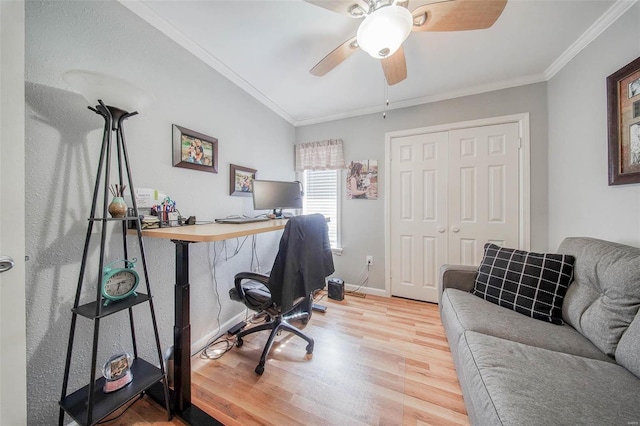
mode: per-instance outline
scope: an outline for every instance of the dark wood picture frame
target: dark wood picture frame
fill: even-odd
[[[174,167],[180,167],[214,173],[218,173],[218,139],[203,134],[174,124],[173,127],[173,163]]]
[[[607,103],[609,175],[609,185],[640,183],[640,116],[634,113],[634,104],[640,100],[640,57],[639,57],[611,75],[607,79]]]
[[[256,178],[257,170],[232,164],[230,164],[229,187],[229,194],[235,196],[252,196],[253,192],[253,182]]]

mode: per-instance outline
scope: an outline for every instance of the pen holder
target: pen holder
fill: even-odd
[[[180,226],[179,219],[179,212],[158,212],[159,223],[159,227],[171,227]]]

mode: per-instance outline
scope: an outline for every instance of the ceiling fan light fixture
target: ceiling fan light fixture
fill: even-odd
[[[409,35],[411,31],[413,23],[413,18],[410,12],[406,8],[394,5],[388,5],[380,8],[368,15],[360,25],[357,32],[357,40],[359,47],[365,51],[371,56],[378,59],[384,58],[390,56],[396,52]]]

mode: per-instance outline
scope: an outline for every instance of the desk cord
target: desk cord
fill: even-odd
[[[257,270],[260,271],[260,264],[259,259],[257,253],[257,241],[255,233],[252,237],[252,244],[251,265],[251,269],[253,272],[254,266],[253,268],[254,258],[255,258],[257,266]]]
[[[200,353],[200,358],[209,359],[218,359],[227,352],[232,349],[235,343],[235,337],[230,338],[225,334],[210,339]],[[222,308],[220,301],[216,272],[217,257],[216,242],[213,242],[213,261],[211,266],[212,276],[218,308],[216,316],[217,329],[213,336],[217,336],[220,331],[220,316]],[[234,257],[241,251],[248,237],[247,235],[240,244],[239,238],[236,238],[236,247],[230,258],[227,253],[227,249],[226,240],[222,241],[223,248],[225,252],[225,262]],[[211,250],[208,255],[211,257]],[[252,255],[252,263],[253,261],[253,253]],[[255,243],[253,248],[255,249]]]
[[[213,359],[217,359],[233,347],[233,344],[226,339],[222,338],[225,336],[220,336],[209,341],[200,352],[200,358]],[[214,286],[214,290],[218,307],[216,317],[217,329],[213,336],[217,336],[220,331],[220,316],[222,308],[219,295],[218,286],[216,275],[216,268],[217,258],[216,243],[213,241],[213,261],[210,267],[212,272],[212,278]],[[224,345],[222,349],[217,348],[220,344]],[[209,350],[213,350],[213,354],[209,354]],[[209,250],[209,256],[211,259],[211,251]],[[226,251],[226,243],[224,246]]]

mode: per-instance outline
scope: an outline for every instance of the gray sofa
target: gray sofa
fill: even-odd
[[[575,256],[574,278],[567,291],[562,308],[563,325],[557,325],[534,319],[486,301],[470,293],[473,288],[477,267],[443,265],[440,276],[443,291],[439,303],[442,320],[450,346],[470,421],[475,425],[640,425],[640,248],[589,238],[567,238],[561,244],[557,252]]]

